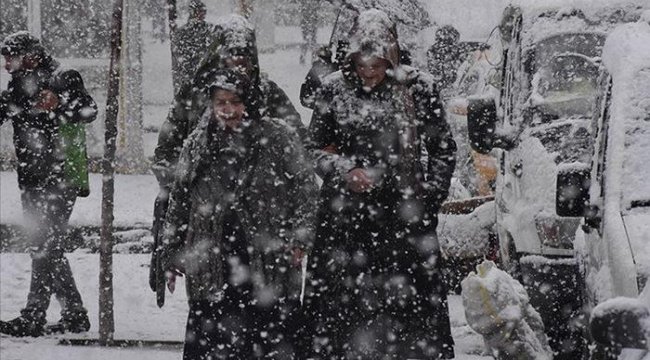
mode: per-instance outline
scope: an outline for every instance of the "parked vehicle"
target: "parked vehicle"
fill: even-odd
[[[470,99],[468,109],[468,130],[471,145],[477,152],[494,154],[499,165],[495,189],[496,228],[502,265],[522,282],[529,294],[533,305],[540,313],[557,359],[580,359],[588,356],[585,338],[586,322],[582,311],[584,282],[575,253],[574,245],[575,235],[582,219],[579,213],[560,217],[556,212],[557,173],[583,171],[589,168],[597,132],[592,117],[597,108],[601,53],[607,34],[619,24],[638,20],[642,10],[640,6],[621,5],[614,7],[566,8],[538,10],[507,7],[501,24],[502,38],[507,41],[502,68],[502,87],[498,102],[491,97]]]
[[[615,348],[628,347],[650,349],[650,295],[634,300],[647,285],[650,274],[650,187],[647,182],[650,171],[650,43],[650,10],[647,17],[637,23],[621,25],[609,35],[603,49],[603,72],[597,98],[597,111],[594,116],[595,142],[590,167],[585,169],[571,167],[558,172],[557,214],[561,216],[582,216],[582,221],[576,235],[576,247],[585,269],[586,303],[589,309],[598,305],[591,318],[592,332],[596,340],[607,342]],[[640,324],[647,322],[647,329]]]
[[[500,49],[493,50],[490,45],[482,43],[474,46],[473,50],[469,52],[457,71],[457,78],[454,84],[448,92],[444,93],[447,116],[458,147],[457,158],[457,165],[455,175],[472,196],[485,196],[492,195],[497,168],[495,160],[491,155],[481,154],[471,149],[469,145],[467,127],[467,111],[468,99],[474,97],[491,97],[498,98],[500,90],[500,70],[496,65],[499,61]]]
[[[468,275],[480,263],[486,258],[496,261],[498,249],[494,232],[495,213],[493,188],[497,170],[496,160],[488,154],[481,154],[471,149],[469,145],[467,127],[467,99],[474,96],[493,96],[498,97],[500,72],[496,65],[499,61],[500,51],[498,46],[492,47],[488,44],[475,42],[463,42],[468,49],[466,57],[458,69],[455,84],[443,93],[447,118],[457,145],[457,160],[449,198],[441,210],[438,235],[445,263],[443,274],[450,290],[460,291],[460,281]]]

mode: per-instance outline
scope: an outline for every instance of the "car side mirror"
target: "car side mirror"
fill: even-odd
[[[642,324],[650,321],[650,309],[638,299],[626,298],[618,298],[616,299],[611,299],[600,304],[593,310],[590,322],[590,329],[592,336],[596,342],[612,347],[621,348],[650,349],[650,345],[647,339],[644,328]]]
[[[590,172],[588,168],[570,168],[568,169],[560,169],[557,174],[556,191],[556,215],[566,217],[577,217],[585,215],[585,213],[589,199],[590,176]]]
[[[483,99],[469,99],[467,110],[468,134],[471,148],[480,153],[485,154],[489,153],[494,148],[496,137],[495,132],[497,120],[497,109],[494,99],[490,98]]]

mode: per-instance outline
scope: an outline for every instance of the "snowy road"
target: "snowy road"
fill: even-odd
[[[114,288],[115,308],[116,339],[181,341],[183,337],[187,307],[185,299],[185,291],[182,281],[177,286],[176,293],[171,297],[168,293],[165,308],[159,309],[155,303],[155,298],[148,286],[148,269],[149,255],[114,255],[114,283],[118,285]],[[135,359],[141,360],[154,359],[161,360],[181,359],[181,347],[163,348],[131,348],[127,349],[71,346],[58,345],[59,340],[65,336],[50,336],[39,338],[28,338],[16,339],[1,335],[0,340],[0,359],[5,360],[34,360],[38,359],[63,360],[91,359],[95,360],[114,359],[128,360]],[[29,284],[30,268],[30,260],[27,254],[4,253],[0,255],[0,319],[10,319],[17,316],[26,299]],[[86,338],[98,338],[98,298],[99,256],[95,254],[86,254],[77,252],[68,255],[78,286],[87,307],[92,325],[90,332],[82,336]],[[450,298],[450,306],[453,335],[456,341],[457,359],[489,359],[490,357],[480,356],[482,349],[482,340],[466,324],[460,299],[457,295]],[[53,322],[58,320],[59,305],[54,301],[48,312],[48,321]],[[81,338],[77,335],[70,338]]]

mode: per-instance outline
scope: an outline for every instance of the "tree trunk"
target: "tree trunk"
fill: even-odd
[[[116,145],[116,172],[121,173],[145,173],[148,169],[144,155],[143,126],[143,101],[142,80],[143,76],[142,57],[141,10],[142,0],[128,0],[124,5],[122,12],[123,20],[122,33],[121,64],[120,68],[124,74],[120,78],[120,89],[119,93],[121,99],[118,120],[118,137]]]
[[[123,0],[115,0],[113,14],[113,22],[111,38],[111,54],[106,111],[106,124],[104,158],[102,164],[103,183],[102,190],[102,218],[100,252],[99,299],[99,330],[100,344],[105,346],[112,344],[114,333],[113,295],[112,250],[113,245],[114,195],[114,165],[116,149],[117,127],[117,119],[119,108],[119,85],[121,74],[120,68],[123,6]]]

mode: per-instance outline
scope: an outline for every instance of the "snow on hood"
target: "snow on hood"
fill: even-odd
[[[418,0],[346,0],[340,5],[342,10],[334,36],[334,40],[348,40],[349,33],[357,16],[365,10],[374,9],[382,11],[396,24],[398,32],[401,38],[414,43],[417,39],[417,35],[419,31],[431,25],[431,21],[428,13]]]
[[[215,27],[215,39],[204,56],[198,68],[195,80],[200,78],[199,83],[206,83],[205,86],[212,82],[212,74],[216,68],[224,68],[223,62],[225,58],[235,55],[239,55],[244,56],[249,59],[252,68],[251,81],[254,84],[259,84],[260,78],[260,70],[255,31],[253,26],[245,17],[235,14],[220,18]]]
[[[250,46],[250,33],[254,33],[255,29],[252,23],[244,17],[236,14],[231,15],[220,18],[217,23],[217,28],[224,32],[229,34],[228,40],[232,47],[240,47],[244,48]]]
[[[364,56],[375,56],[389,61],[395,70],[399,64],[399,47],[396,27],[385,12],[375,9],[371,9],[360,13],[356,19],[350,35],[350,47],[348,57],[348,61],[354,56],[360,54]]]

